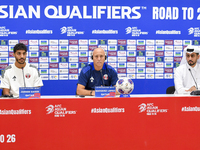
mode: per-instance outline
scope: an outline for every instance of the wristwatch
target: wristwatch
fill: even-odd
[[[92,91],[91,89],[90,95],[92,96],[93,89]]]

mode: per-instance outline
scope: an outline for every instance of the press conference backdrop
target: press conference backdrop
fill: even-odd
[[[119,78],[127,76],[133,80],[135,87],[132,94],[161,94],[165,93],[167,87],[173,85],[174,70],[180,63],[183,53],[183,49],[189,44],[194,44],[199,45],[200,29],[199,31],[200,9],[199,1],[177,0],[179,1],[163,1],[157,0],[149,1],[145,0],[141,1],[131,0],[103,0],[99,1],[87,0],[75,0],[71,1],[67,0],[50,0],[46,1],[36,0],[32,1],[22,0],[9,0],[0,2],[0,67],[1,71],[10,64],[14,63],[13,48],[15,44],[20,42],[25,44],[28,48],[27,62],[28,62],[38,67],[40,73],[44,83],[44,87],[42,87],[42,95],[70,95],[75,94],[77,80],[82,67],[91,62],[90,56],[93,49],[97,47],[103,48],[107,53],[108,58],[106,62],[117,70]]]

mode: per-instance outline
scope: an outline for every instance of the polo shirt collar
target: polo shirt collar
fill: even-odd
[[[92,70],[95,70],[93,62],[89,64],[92,66]],[[106,70],[106,65],[105,62],[102,69]]]

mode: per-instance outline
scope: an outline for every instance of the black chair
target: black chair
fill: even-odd
[[[166,93],[167,94],[174,94],[175,90],[175,86],[171,86],[167,88]]]

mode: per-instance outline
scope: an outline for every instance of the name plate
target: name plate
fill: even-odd
[[[19,98],[40,98],[41,88],[39,87],[20,87],[19,90]]]
[[[103,86],[105,87],[100,86],[96,86],[95,89],[95,97],[115,97],[115,93],[116,89],[114,86]]]

